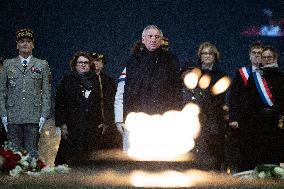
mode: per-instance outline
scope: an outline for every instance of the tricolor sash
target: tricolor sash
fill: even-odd
[[[125,67],[118,80],[118,82],[125,81],[126,77],[126,67]]]
[[[274,102],[274,99],[271,92],[265,79],[260,77],[262,76],[257,72],[253,72],[253,75],[256,86],[259,93],[264,104],[268,105],[269,106],[273,106]]]
[[[246,87],[248,80],[249,76],[251,72],[249,68],[250,67],[245,66],[247,67],[243,67],[239,69],[239,72],[242,78],[245,85]]]

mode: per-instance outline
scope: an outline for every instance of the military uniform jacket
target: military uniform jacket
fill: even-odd
[[[39,122],[40,117],[48,118],[50,114],[51,94],[51,87],[49,81],[50,70],[48,64],[45,60],[41,60],[34,57],[31,58],[28,66],[24,69],[20,61],[19,57],[11,59],[5,60],[3,70],[1,74],[0,91],[0,113],[1,117],[7,116],[9,124],[16,124],[35,123]]]

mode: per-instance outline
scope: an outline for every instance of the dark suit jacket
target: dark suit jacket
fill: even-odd
[[[236,121],[240,122],[243,118],[244,120],[244,111],[243,111],[245,107],[244,108],[245,101],[246,85],[242,78],[240,74],[239,68],[238,68],[235,73],[235,76],[232,83],[230,87],[229,101],[229,117],[230,121]],[[250,67],[249,66],[251,72],[251,65]]]
[[[243,112],[248,115],[246,120],[246,124],[243,125],[244,128],[242,132],[242,140],[244,144],[243,154],[248,161],[252,161],[258,163],[279,163],[284,161],[284,130],[279,128],[278,127],[279,120],[280,116],[284,114],[284,75],[280,72],[278,68],[268,68],[263,70],[263,77],[265,79],[274,99],[274,104],[271,106],[265,104],[262,100],[256,86],[255,81],[253,76],[251,75],[248,82],[246,97],[246,108]]]

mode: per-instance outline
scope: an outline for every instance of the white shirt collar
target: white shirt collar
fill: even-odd
[[[260,69],[259,68],[253,65],[252,66],[252,71],[255,71],[256,69]]]
[[[25,60],[27,61],[27,65],[29,63],[31,58],[32,58],[32,55],[31,55],[27,58],[23,58],[23,57],[19,55],[21,63]]]
[[[273,64],[268,64],[262,67],[266,68],[268,67],[272,68],[271,67],[273,68],[278,67],[278,64],[276,63],[271,63]]]
[[[213,69],[213,65],[215,63],[210,64],[209,65],[207,64],[203,64],[201,65],[203,70],[208,70],[212,71]]]

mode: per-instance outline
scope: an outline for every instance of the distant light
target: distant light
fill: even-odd
[[[49,131],[45,131],[45,135],[49,135],[51,133]]]
[[[269,36],[276,37],[281,36],[281,30],[280,26],[276,25],[265,25],[261,27],[260,31],[260,35],[263,36]]]
[[[262,10],[264,14],[265,15],[269,17],[272,17],[273,13],[271,9],[267,8],[263,9]]]

